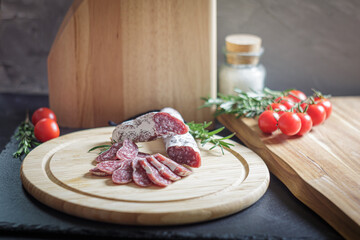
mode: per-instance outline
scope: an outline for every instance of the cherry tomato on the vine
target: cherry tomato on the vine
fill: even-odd
[[[324,107],[326,114],[326,118],[324,119],[328,119],[332,111],[332,105],[330,101],[329,100],[329,99],[324,98],[320,98],[316,97],[315,100],[316,103],[322,105]]]
[[[279,118],[279,114],[275,112],[270,110],[266,110],[259,116],[258,123],[259,128],[265,133],[271,133],[277,130],[277,123]]]
[[[301,120],[299,116],[295,113],[291,112],[285,112],[285,113],[281,115],[278,121],[278,126],[282,133],[283,133],[286,135],[291,136],[296,134],[300,131],[301,127]]]
[[[57,137],[60,135],[60,131],[57,122],[52,119],[46,118],[44,118],[37,122],[34,129],[34,134],[37,139],[41,142],[45,142],[49,140]]]
[[[295,104],[290,98],[285,96],[286,97],[280,97],[276,98],[274,102],[277,103],[279,103],[283,105],[288,109],[291,109]]]
[[[289,95],[287,97],[291,99],[292,101],[296,103],[299,102],[306,100],[307,96],[301,91],[297,90],[291,90],[289,93]]]
[[[52,119],[56,122],[57,121],[55,113],[50,109],[45,107],[43,107],[38,109],[33,113],[32,118],[32,122],[34,126],[38,123],[37,122],[44,118],[47,118]]]
[[[307,111],[307,114],[310,115],[311,119],[312,119],[313,125],[314,126],[318,125],[324,122],[326,117],[326,114],[325,109],[322,105],[318,104],[310,104]]]
[[[311,118],[308,114],[304,113],[297,113],[297,114],[301,121],[301,126],[300,131],[296,134],[300,136],[301,136],[307,133],[311,130],[313,123]]]
[[[283,104],[277,103],[272,103],[266,107],[266,110],[272,110],[276,111],[279,115],[280,117],[287,109]]]

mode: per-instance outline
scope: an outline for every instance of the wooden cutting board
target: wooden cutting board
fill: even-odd
[[[87,153],[90,148],[108,142],[114,127],[106,127],[76,132],[49,141],[36,148],[24,159],[21,170],[21,179],[26,190],[37,199],[43,203],[58,210],[77,216],[94,220],[116,223],[139,225],[172,225],[199,222],[219,218],[239,211],[249,206],[258,200],[265,192],[269,183],[269,172],[264,162],[253,151],[230,140],[235,146],[230,150],[225,150],[225,155],[222,155],[220,150],[208,150],[210,145],[200,148],[202,157],[202,167],[193,170],[193,174],[176,182],[164,188],[154,186],[147,188],[139,187],[133,183],[122,185],[113,184],[110,177],[103,177],[93,176],[88,171],[95,166],[96,153]],[[164,143],[160,140],[137,144],[142,152],[165,154]]]
[[[331,116],[323,125],[314,127],[310,133],[302,137],[287,137],[278,131],[270,135],[262,133],[258,127],[256,119],[238,119],[229,115],[218,116],[219,121],[230,130],[236,132],[236,136],[260,156],[265,161],[271,172],[277,176],[290,190],[295,196],[318,214],[346,238],[353,239],[360,237],[360,116],[358,109],[360,105],[360,97],[335,97],[330,100],[333,104],[333,112]]]
[[[213,120],[210,109],[197,110],[202,103],[201,96],[216,96],[216,0],[150,0],[75,0],[69,10],[57,34],[48,57],[48,78],[50,107],[56,113],[59,124],[64,127],[83,128],[106,126],[109,120],[120,122],[141,113],[169,106],[177,109],[187,121],[193,120],[199,122]]]

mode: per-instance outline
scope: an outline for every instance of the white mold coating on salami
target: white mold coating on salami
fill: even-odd
[[[147,114],[140,116],[138,118],[124,122],[116,126],[116,127],[112,134],[112,139],[118,142],[123,142],[126,138],[135,142],[144,142],[152,140],[156,138],[155,122],[153,118],[156,112],[152,112]]]
[[[134,142],[145,142],[154,140],[161,137],[167,137],[172,136],[178,134],[184,134],[188,132],[188,127],[179,119],[175,117],[168,113],[162,112],[150,112],[152,113],[145,114],[133,120],[130,120],[117,125],[112,134],[112,139],[117,142],[122,142],[126,139],[131,140]]]

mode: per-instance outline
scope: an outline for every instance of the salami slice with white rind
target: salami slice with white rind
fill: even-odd
[[[126,139],[130,140],[134,142],[145,142],[154,140],[163,136],[167,137],[180,134],[184,134],[188,132],[188,127],[184,123],[184,122],[168,113],[164,112],[150,112],[152,113],[145,114],[133,120],[130,120],[117,125],[112,134],[112,138],[114,141],[122,143]]]
[[[189,175],[192,174],[192,171],[185,167],[166,157],[161,154],[158,153],[158,154],[153,155],[159,162],[167,166],[171,171],[180,176],[184,177]]]
[[[132,175],[133,171],[132,166],[132,160],[124,160],[119,168],[113,172],[112,177],[112,181],[116,184],[124,184],[128,183],[132,181]]]
[[[116,155],[117,159],[124,160],[130,160],[135,159],[138,153],[138,148],[136,144],[132,141],[127,139],[126,138],[123,142],[122,146],[120,147],[116,153]]]
[[[139,161],[140,158],[135,158],[132,163],[133,173],[132,177],[135,184],[142,187],[147,187],[151,185],[152,185],[152,181],[148,178],[148,176],[146,172],[141,165]]]
[[[98,163],[96,167],[101,171],[106,173],[111,174],[122,165],[124,160],[111,160],[107,161],[103,161],[99,163]]]
[[[156,160],[154,156],[149,156],[146,158],[148,162],[158,170],[162,177],[166,178],[167,179],[172,181],[176,181],[181,179],[181,177],[172,172],[168,167],[161,163],[157,160]]]
[[[172,183],[172,181],[166,179],[161,176],[158,170],[153,167],[146,159],[139,159],[139,161],[141,165],[145,170],[147,175],[152,182],[156,185],[157,185],[161,187],[165,187]]]
[[[122,145],[122,143],[114,143],[110,148],[110,149],[106,151],[99,155],[96,159],[97,162],[100,162],[108,160],[113,160],[117,159],[116,154],[118,150]]]
[[[185,164],[191,167],[196,167],[196,168],[201,166],[201,160],[200,151],[197,145],[197,143],[193,137],[190,133],[187,133],[182,135],[176,135],[163,138],[168,156],[173,160],[181,164]],[[172,108],[165,108],[160,111],[165,112],[182,121],[183,119],[179,112]]]
[[[99,176],[109,176],[112,175],[105,172],[102,171],[96,167],[91,169],[90,168],[89,172],[94,175]]]

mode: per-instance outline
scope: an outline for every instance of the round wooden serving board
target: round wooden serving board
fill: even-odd
[[[21,170],[21,178],[24,186],[29,193],[44,204],[69,214],[89,219],[114,223],[140,225],[169,225],[191,223],[209,220],[225,216],[239,211],[249,206],[258,200],[265,192],[269,183],[269,173],[267,167],[260,157],[247,148],[231,141],[235,146],[223,155],[219,149],[208,150],[211,145],[200,147],[202,159],[202,166],[197,169],[193,168],[193,174],[178,181],[165,188],[156,187],[142,188],[132,183],[125,185],[112,184],[111,177],[100,177],[91,175],[88,170],[95,166],[97,153],[87,153],[90,148],[108,142],[114,127],[106,127],[72,133],[47,142],[36,148],[24,159]],[[150,153],[158,153],[166,154],[162,139],[139,144],[140,151]]]

